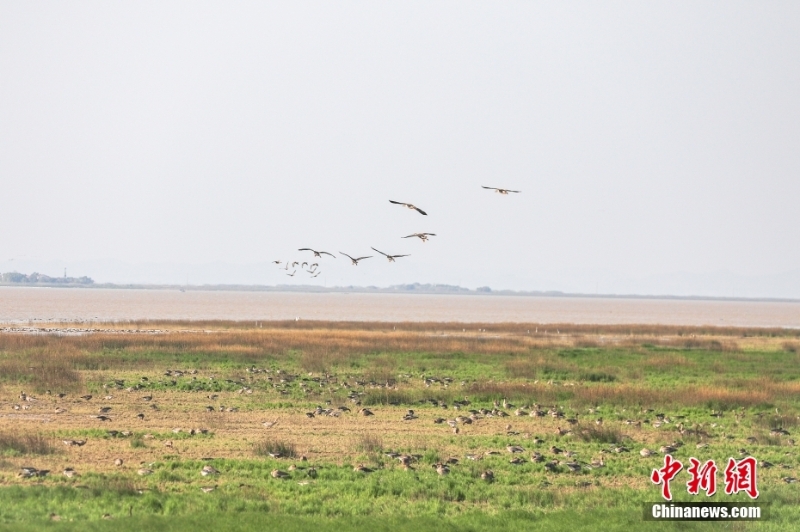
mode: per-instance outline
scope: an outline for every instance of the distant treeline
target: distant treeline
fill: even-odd
[[[94,283],[94,280],[85,276],[76,278],[74,277],[53,277],[35,272],[29,275],[16,272],[0,273],[0,282],[4,283],[21,284],[69,284],[90,285]]]

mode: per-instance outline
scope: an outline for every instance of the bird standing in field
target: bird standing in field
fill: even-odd
[[[419,238],[422,242],[424,242],[428,241],[430,235],[431,236],[436,236],[436,234],[430,233],[415,233],[401,238],[410,238],[415,237]]]
[[[336,258],[333,254],[323,251],[317,251],[310,248],[300,248],[297,250],[302,251],[311,251],[314,255],[314,257],[320,257],[320,259],[322,255],[328,255],[334,258]]]
[[[357,266],[359,262],[360,261],[365,259],[372,258],[372,256],[368,256],[356,258],[354,258],[345,253],[341,252],[338,252],[342,255],[345,256],[351,260],[352,261],[352,265]]]
[[[491,190],[495,190],[496,192],[500,194],[507,195],[510,193],[519,193],[522,191],[508,189],[498,188],[492,187],[482,186],[482,188]]]
[[[414,210],[418,212],[423,215],[427,215],[427,213],[422,210],[414,205],[409,203],[397,202],[398,201],[389,200],[390,203],[404,206],[409,209]]]
[[[411,256],[409,255],[390,255],[382,252],[372,247],[373,250],[383,255],[387,258],[389,262],[395,262],[396,257],[397,258]]]

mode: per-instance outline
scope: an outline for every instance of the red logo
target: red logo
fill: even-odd
[[[670,488],[670,483],[677,474],[684,466],[678,461],[673,459],[671,455],[668,454],[664,456],[664,466],[660,469],[654,469],[651,475],[652,482],[656,484],[662,484],[662,496],[667,500],[672,500],[672,496]]]
[[[706,492],[707,497],[716,494],[716,478],[717,466],[713,460],[709,460],[701,465],[700,461],[695,458],[690,458],[691,465],[686,471],[691,475],[691,479],[687,483],[688,493],[697,495],[700,489]]]
[[[757,498],[759,494],[757,487],[757,480],[756,475],[757,463],[754,457],[747,457],[737,462],[732,458],[729,459],[727,467],[725,469],[725,493],[729,495],[744,491],[753,499]]]
[[[731,495],[744,491],[754,500],[760,495],[757,488],[757,460],[751,456],[738,461],[730,457],[724,472],[725,490],[726,495]],[[709,460],[704,463],[695,458],[690,458],[690,466],[687,470],[691,478],[687,483],[688,494],[697,495],[702,489],[709,497],[715,494],[717,488],[716,479],[717,467],[714,460]],[[664,456],[664,464],[662,468],[653,470],[650,478],[653,483],[662,486],[662,497],[667,500],[672,500],[670,483],[683,468],[683,464],[668,454]]]

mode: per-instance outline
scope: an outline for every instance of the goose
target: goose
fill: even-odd
[[[494,473],[490,470],[485,470],[481,475],[481,479],[489,482],[494,480]]]
[[[320,257],[320,259],[322,255],[328,255],[334,258],[336,258],[333,254],[323,251],[317,251],[310,248],[300,248],[297,250],[302,251],[311,251],[314,255],[314,257]]]
[[[90,395],[84,395],[80,397],[82,399],[87,401],[91,400],[93,396],[89,394]]]
[[[436,234],[430,233],[413,233],[413,234],[400,238],[410,238],[415,237],[419,238],[422,242],[424,242],[428,241],[430,235],[431,236],[436,236]]]
[[[418,212],[423,215],[427,215],[427,213],[412,204],[394,201],[393,200],[389,200],[390,203],[404,206],[409,209],[414,210]]]
[[[441,463],[437,463],[439,464],[435,464],[432,466],[436,469],[437,475],[438,473],[441,477],[442,476],[449,474],[450,470],[447,466]]]
[[[207,493],[209,493],[215,490],[216,488],[216,486],[209,486],[207,487],[202,487],[200,488],[202,492]]]
[[[353,471],[356,472],[367,473],[371,473],[375,470],[364,466],[363,464],[359,464],[353,468]]]
[[[311,276],[311,278],[315,278],[319,276],[321,273],[321,271],[320,271],[315,274]]]
[[[123,465],[123,460],[119,458],[117,458],[116,460],[115,458],[114,465],[118,467],[119,467]]]
[[[524,463],[524,459],[523,459],[519,457],[514,457],[509,460],[509,462],[510,464],[515,465],[519,465],[523,463]]]
[[[111,418],[103,415],[100,415],[96,416],[90,416],[100,421],[111,421]]]
[[[580,472],[580,471],[582,467],[578,462],[570,462],[562,464],[564,465],[571,471],[575,473]]]
[[[202,476],[217,475],[220,473],[217,469],[210,465],[205,465],[200,472]]]
[[[76,472],[73,468],[69,467],[63,470],[63,475],[67,477],[68,478],[74,478],[75,476],[79,476],[77,472]]]
[[[102,407],[98,410],[100,414],[104,414],[109,413],[112,409],[112,407]]]
[[[308,264],[308,262],[305,262],[305,261],[301,263],[301,267],[303,267],[303,268],[307,266]]]
[[[520,446],[518,446],[510,445],[506,447],[507,451],[511,453],[520,453],[524,452],[524,448]]]
[[[482,188],[491,190],[495,190],[498,193],[503,195],[507,195],[510,193],[519,193],[522,191],[508,189],[498,188],[492,187],[482,186]]]
[[[552,472],[557,472],[558,462],[559,461],[554,460],[553,461],[547,462],[544,466],[547,471]]]
[[[275,260],[271,262],[274,264],[279,265],[283,262],[280,260]]]
[[[647,448],[642,448],[639,453],[642,457],[646,458],[651,456],[655,453],[653,451]]]
[[[365,259],[372,258],[372,256],[367,256],[356,258],[354,258],[345,253],[341,252],[339,252],[341,255],[345,256],[351,260],[352,264],[352,265],[357,266],[359,262],[360,261]]]
[[[271,476],[274,478],[279,479],[286,478],[290,476],[289,473],[276,469],[271,471]]]
[[[137,473],[138,475],[143,476],[149,475],[153,473],[153,470],[145,468],[142,468],[137,471]]]
[[[665,446],[660,447],[659,452],[663,453],[661,454],[666,454],[673,453],[677,451],[677,448],[669,445],[665,445]]]
[[[294,271],[290,274],[286,274],[287,276],[291,276],[292,277],[296,274],[296,270]]]
[[[373,247],[371,249],[383,255],[387,258],[389,262],[395,262],[396,257],[397,258],[411,256],[409,255],[389,255],[378,250]]]

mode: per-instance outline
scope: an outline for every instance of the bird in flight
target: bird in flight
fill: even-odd
[[[283,262],[279,260],[274,260],[276,261],[272,261],[273,264],[279,265]]]
[[[320,257],[321,259],[321,255],[328,255],[334,258],[336,258],[333,254],[323,251],[318,251],[308,248],[300,248],[299,251],[312,251],[315,257]]]
[[[425,242],[430,238],[427,237],[432,236],[436,236],[436,234],[430,233],[415,233],[401,238],[407,238],[416,237]]]
[[[373,247],[372,249],[377,252],[383,255],[387,258],[389,262],[395,262],[395,258],[406,257],[410,255],[389,255],[378,250]]]
[[[482,186],[482,188],[487,189],[494,190],[498,193],[500,194],[507,195],[510,193],[519,193],[522,191],[507,189],[499,188]]]
[[[370,258],[372,258],[372,256],[368,256],[356,258],[354,258],[345,253],[341,252],[338,252],[342,255],[345,256],[351,260],[352,261],[352,265],[357,266],[359,261]]]
[[[291,276],[293,277],[296,273],[296,270],[294,271],[290,274],[286,274],[286,275]]]
[[[321,271],[318,271],[318,272],[310,277],[314,278],[320,275],[321,273]]]
[[[427,213],[412,204],[394,201],[389,199],[390,203],[405,206],[405,207],[416,211],[423,215],[427,215]]]

